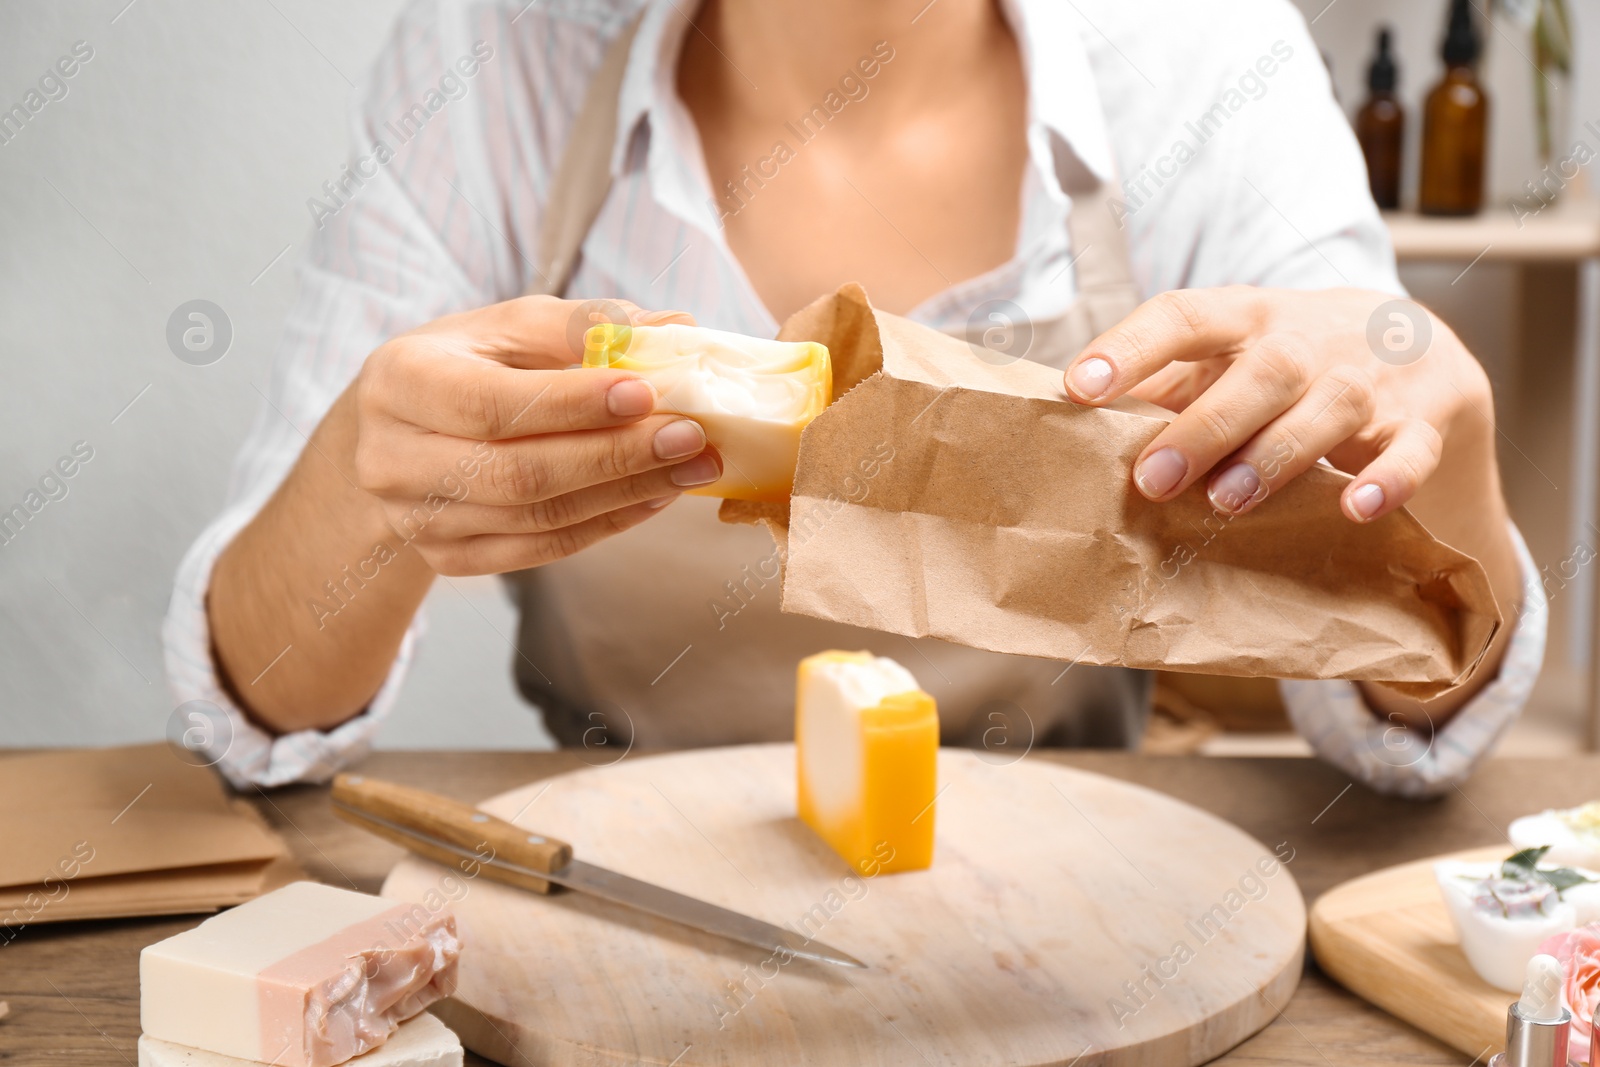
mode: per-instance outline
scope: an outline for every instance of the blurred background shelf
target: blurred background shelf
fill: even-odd
[[[1496,208],[1470,218],[1435,218],[1404,211],[1383,213],[1399,261],[1508,261],[1565,262],[1600,257],[1600,201],[1586,196],[1565,198],[1535,215],[1518,218],[1510,209]]]

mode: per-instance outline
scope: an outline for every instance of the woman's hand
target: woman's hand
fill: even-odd
[[[438,573],[448,575],[496,573],[545,564],[645,521],[685,489],[712,483],[722,468],[698,423],[678,416],[651,414],[657,396],[651,386],[632,373],[599,368],[567,372],[581,358],[581,332],[606,309],[613,319],[624,313],[632,322],[693,321],[681,313],[645,314],[631,304],[568,301],[545,297],[528,297],[440,319],[385,343],[368,358],[354,388],[357,431],[354,462],[357,485],[380,500],[389,524]]]
[[[219,556],[206,600],[220,676],[239,704],[274,732],[331,728],[366,708],[388,673],[410,622],[437,575],[496,573],[548,563],[638,524],[685,489],[718,479],[721,464],[697,422],[652,412],[655,392],[633,374],[606,369],[567,370],[581,359],[582,332],[595,321],[689,321],[681,314],[646,315],[630,304],[529,297],[437,320],[385,343],[369,356],[356,380],[336,399],[277,492]]]
[[[1066,388],[1075,401],[1099,405],[1130,394],[1178,413],[1144,449],[1131,472],[1139,491],[1154,501],[1170,500],[1203,478],[1213,505],[1225,513],[1244,513],[1323,458],[1354,477],[1341,496],[1341,509],[1350,521],[1370,522],[1407,503],[1433,534],[1483,563],[1504,621],[1481,667],[1469,685],[1425,705],[1372,685],[1365,686],[1368,702],[1395,721],[1418,727],[1438,726],[1494,676],[1521,603],[1521,573],[1511,541],[1496,459],[1493,399],[1486,373],[1446,324],[1417,305],[1374,292],[1354,290],[1294,291],[1232,287],[1162,293],[1086,347],[1066,369]]]
[[[1233,288],[1168,292],[1151,300],[1087,347],[1066,371],[1067,389],[1081,403],[1102,404],[1127,393],[1179,413],[1144,450],[1134,468],[1135,484],[1151,500],[1168,500],[1204,477],[1213,505],[1226,512],[1245,512],[1322,458],[1356,477],[1342,495],[1342,509],[1352,521],[1368,522],[1408,502],[1438,469],[1446,442],[1465,435],[1493,441],[1492,400],[1485,372],[1445,324],[1415,304],[1397,305],[1388,295],[1356,290],[1304,291]],[[1371,347],[1368,329],[1376,314],[1382,331],[1398,330],[1416,346]]]

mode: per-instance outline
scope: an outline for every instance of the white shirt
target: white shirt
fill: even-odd
[[[353,161],[307,205],[316,233],[261,410],[235,464],[226,510],[202,533],[181,564],[163,634],[168,677],[178,701],[208,701],[226,721],[214,757],[235,784],[323,780],[365,751],[394,702],[421,623],[412,624],[389,677],[364,713],[334,729],[270,737],[248,722],[219,684],[204,604],[214,560],[288,473],[310,433],[374,348],[396,334],[443,315],[515,297],[528,289],[545,196],[572,122],[608,44],[642,6],[647,8],[629,58],[619,111],[612,192],[591,230],[568,291],[690,311],[705,326],[768,337],[779,328],[724,241],[695,129],[672,86],[689,0],[416,1],[405,13],[365,81],[353,111]],[[1003,5],[1022,45],[1029,90],[1028,149],[1017,249],[1008,263],[929,298],[908,316],[935,327],[958,328],[979,302],[1009,299],[1034,318],[1054,316],[1077,298],[1065,221],[1071,202],[1056,178],[1052,153],[1069,150],[1102,178],[1122,175],[1121,215],[1141,292],[1235,284],[1307,288],[1349,285],[1402,294],[1386,232],[1368,194],[1362,158],[1302,18],[1285,0],[1013,0]],[[1283,682],[1291,719],[1319,753],[1377,789],[1414,794],[1438,792],[1464,777],[1521,710],[1542,661],[1546,611],[1535,567],[1517,536],[1527,600],[1498,678],[1429,743],[1374,717],[1349,682]],[[914,48],[916,27],[888,46]],[[874,78],[894,77],[892,58]]]

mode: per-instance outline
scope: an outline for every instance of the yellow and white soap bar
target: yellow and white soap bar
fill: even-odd
[[[460,945],[453,914],[310,882],[296,882],[216,915],[189,930],[144,948],[140,957],[140,1027],[150,1038],[249,1061],[262,1061],[285,1067],[331,1067],[384,1044],[401,1023],[454,991]]]
[[[599,324],[586,331],[584,365],[633,371],[652,383],[660,396],[656,410],[690,416],[700,423],[723,460],[723,475],[716,483],[690,491],[707,496],[771,502],[787,501],[792,489],[801,431],[831,400],[831,369],[827,347],[816,342],[781,342],[685,325],[641,326]]]
[[[462,1067],[464,1060],[463,1048],[457,1036],[432,1015],[424,1013],[402,1023],[393,1036],[383,1045],[347,1061],[344,1067]],[[147,1034],[140,1037],[137,1045],[138,1067],[258,1067],[260,1061],[244,1060],[152,1038]]]
[[[859,873],[866,875],[929,868],[933,854],[939,726],[935,699],[920,689],[911,673],[894,660],[864,652],[827,651],[806,658],[799,664],[796,715],[798,816]]]

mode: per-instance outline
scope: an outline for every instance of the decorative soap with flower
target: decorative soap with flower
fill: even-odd
[[[1518,851],[1500,863],[1443,860],[1434,865],[1435,876],[1467,959],[1479,976],[1498,989],[1516,993],[1523,987],[1527,962],[1549,938],[1600,920],[1600,875],[1585,869],[1559,867],[1543,862],[1548,849],[1544,846]]]

